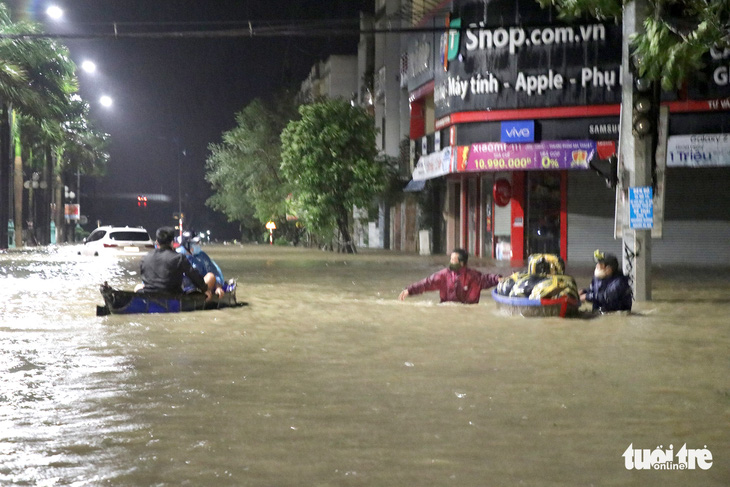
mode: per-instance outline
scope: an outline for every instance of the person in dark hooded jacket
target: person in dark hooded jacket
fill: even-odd
[[[631,287],[627,278],[622,272],[616,256],[609,254],[605,254],[596,249],[594,256],[596,263],[593,280],[588,288],[581,290],[580,295],[581,301],[591,302],[593,306],[593,311],[607,312],[620,311],[630,311],[632,307],[633,296]]]

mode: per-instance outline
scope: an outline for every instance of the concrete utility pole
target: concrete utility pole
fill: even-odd
[[[627,183],[631,188],[652,186],[652,153],[654,149],[653,140],[657,121],[656,117],[647,117],[652,129],[642,135],[636,126],[636,102],[642,95],[636,91],[636,81],[638,76],[632,66],[633,61],[629,44],[633,34],[644,31],[643,23],[650,10],[648,0],[635,0],[625,5],[623,13],[622,70],[622,98],[620,130],[620,145],[619,188],[616,198],[624,198],[624,205],[628,206],[628,189],[621,185]],[[651,301],[651,229],[630,228],[627,210],[623,215],[616,215],[620,220],[623,249],[624,270],[628,270],[633,282],[634,297],[638,301]],[[655,103],[654,97],[648,93],[650,103]],[[621,211],[622,205],[617,201],[617,211]]]

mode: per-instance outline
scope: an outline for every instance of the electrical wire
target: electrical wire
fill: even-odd
[[[383,17],[377,22],[389,26],[361,29],[359,19],[299,20],[295,22],[278,20],[260,21],[241,20],[237,21],[136,21],[80,23],[71,25],[74,32],[0,33],[0,39],[92,39],[115,38],[160,39],[255,37],[340,37],[377,34],[425,33],[442,32],[445,27],[398,27],[391,24],[409,24],[417,19],[422,19],[427,15],[434,15],[440,12],[438,1],[432,0],[422,7],[423,12],[403,7],[395,13],[387,17]]]

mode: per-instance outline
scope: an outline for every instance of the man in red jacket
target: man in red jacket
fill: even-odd
[[[440,291],[440,302],[458,302],[466,304],[474,304],[479,302],[481,290],[495,286],[503,276],[499,275],[482,273],[473,269],[467,268],[468,254],[464,249],[455,249],[451,254],[449,267],[437,272],[426,278],[410,285],[398,296],[401,301],[411,295],[416,295],[428,291]]]

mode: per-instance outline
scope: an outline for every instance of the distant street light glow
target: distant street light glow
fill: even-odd
[[[63,17],[63,10],[59,7],[55,5],[52,5],[47,8],[46,13],[50,18],[54,20],[58,20]]]
[[[106,95],[100,97],[99,101],[102,106],[107,107],[111,107],[113,103],[113,102],[112,98]]]
[[[94,73],[96,70],[96,65],[93,61],[87,60],[86,60],[82,62],[81,66],[84,71],[88,73]]]

